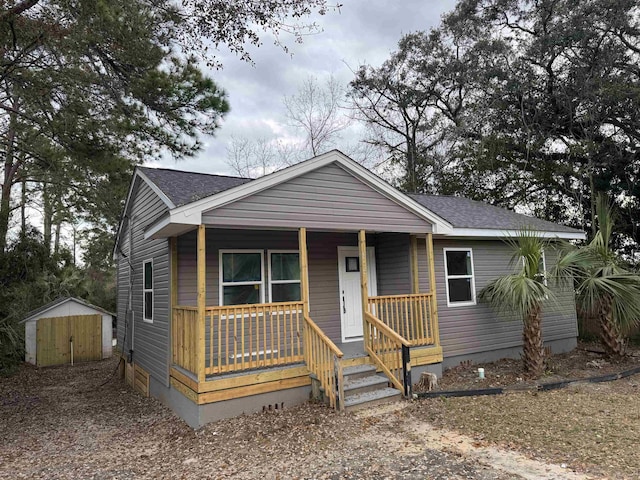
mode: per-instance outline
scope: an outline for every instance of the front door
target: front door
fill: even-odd
[[[342,332],[342,342],[362,340],[363,334],[362,301],[360,283],[360,270],[359,251],[358,247],[351,247],[339,246],[338,251],[339,285]],[[367,247],[368,296],[377,296],[375,254],[374,247]]]

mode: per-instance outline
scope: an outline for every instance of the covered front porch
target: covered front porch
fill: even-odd
[[[236,230],[232,232],[200,225],[195,232],[171,238],[171,384],[194,402],[200,404],[308,385],[313,377],[319,382],[329,405],[342,410],[344,399],[343,369],[357,364],[372,364],[389,379],[388,383],[408,396],[411,392],[411,367],[442,362],[438,328],[432,234],[354,231],[350,232],[309,231],[305,228],[272,231]],[[426,256],[428,288],[420,290],[419,255]],[[250,265],[252,258],[259,259],[260,271]],[[418,249],[418,238],[424,238],[426,247]]]

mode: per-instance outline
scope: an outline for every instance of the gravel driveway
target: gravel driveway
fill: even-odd
[[[358,478],[451,479],[585,478],[554,466],[532,463],[512,452],[476,449],[468,438],[434,428],[406,412],[408,402],[400,402],[357,414],[338,414],[320,405],[307,404],[299,407],[241,417],[211,424],[195,432],[157,401],[134,394],[113,375],[117,364],[114,359],[81,365],[41,369],[25,366],[13,377],[0,379],[0,478],[59,479],[204,478],[269,479],[307,478],[346,479]]]

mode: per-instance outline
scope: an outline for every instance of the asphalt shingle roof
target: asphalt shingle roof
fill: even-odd
[[[253,179],[246,178],[206,174],[167,169],[142,167],[138,168],[177,206],[181,206],[229,189],[248,182]]]
[[[422,205],[443,218],[457,228],[473,228],[507,230],[517,230],[523,228],[539,231],[580,233],[580,231],[569,227],[518,213],[508,209],[461,197],[411,194],[410,196]]]
[[[516,230],[524,227],[540,231],[581,233],[581,231],[558,224],[514,212],[514,211],[461,197],[412,194],[408,195],[428,209],[443,218],[457,228],[468,228],[510,230]],[[141,171],[177,206],[181,206],[252,181],[248,178],[198,173],[167,169],[140,167]]]

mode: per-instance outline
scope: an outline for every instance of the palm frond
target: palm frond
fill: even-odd
[[[524,274],[524,273],[501,276],[493,280],[484,288],[479,293],[479,299],[490,304],[498,311],[512,316],[514,313],[524,318],[531,312],[547,300],[555,298],[552,291],[543,283]]]

